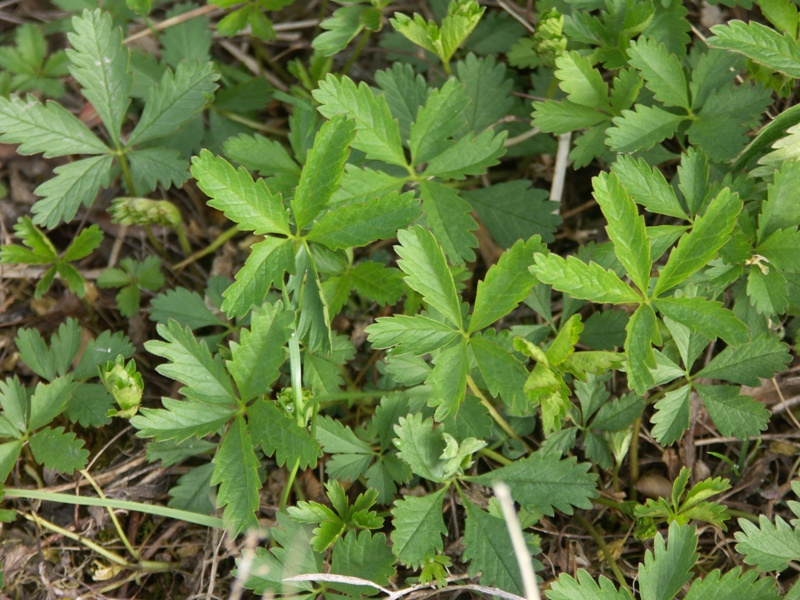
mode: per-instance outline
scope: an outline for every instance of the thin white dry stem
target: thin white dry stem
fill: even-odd
[[[228,41],[221,41],[219,45],[238,60],[252,73],[258,76],[263,75],[273,87],[285,92],[289,91],[288,86],[270,71],[265,71],[262,73],[257,61]]]
[[[532,33],[535,31],[535,27],[530,23],[528,19],[518,13],[516,8],[512,7],[509,3],[504,0],[497,0],[497,4],[510,15],[524,26],[528,31]]]
[[[771,380],[778,394],[782,404],[786,407],[785,410],[793,424],[800,430],[800,423],[791,410],[788,406],[785,398],[775,377],[774,376]]]
[[[524,592],[527,600],[541,600],[531,559],[523,535],[520,523],[513,505],[509,487],[501,482],[494,484],[494,493],[500,504],[521,574]]]
[[[562,199],[566,174],[567,169],[569,165],[569,155],[571,143],[571,133],[559,134],[557,151],[552,184],[549,199],[560,204]]]

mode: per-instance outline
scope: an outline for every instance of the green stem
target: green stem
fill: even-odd
[[[141,561],[136,564],[130,563],[115,553],[110,551],[85,537],[58,526],[35,514],[28,514],[18,510],[18,514],[31,521],[37,525],[81,544],[107,559],[111,562],[124,568],[149,572],[159,572],[168,571],[173,567],[169,563],[153,561]]]
[[[495,451],[485,447],[478,451],[478,453],[504,466],[512,464],[512,460]]]
[[[611,569],[615,577],[622,587],[631,593],[631,590],[624,576],[618,566],[610,550],[602,537],[588,519],[575,512],[575,517],[590,534],[599,547]]]
[[[135,197],[137,195],[133,181],[132,176],[125,149],[118,147],[117,152],[123,179],[130,195]]]
[[[511,438],[519,442],[529,454],[533,452],[532,448],[513,430],[507,422],[487,399],[477,387],[471,375],[467,375],[467,384],[470,390],[480,401],[487,409],[490,415],[500,428]]]
[[[353,52],[343,67],[341,72],[343,75],[347,75],[355,62],[365,48],[371,34],[370,29],[364,29]]]
[[[67,494],[39,490],[15,488],[5,488],[4,493],[4,499],[28,499],[41,500],[73,505],[96,506],[134,511],[175,519],[208,527],[224,529],[224,523],[220,518],[184,510],[136,502],[105,498],[84,497]]]
[[[216,239],[204,248],[196,252],[182,261],[174,265],[173,269],[177,271],[182,269],[194,262],[207,255],[212,253],[230,239],[240,232],[237,226],[233,226],[219,235],[218,235]]]
[[[189,255],[191,252],[191,245],[188,239],[185,228],[182,222],[177,225],[175,229],[181,249],[184,253],[184,254]]]
[[[279,507],[281,510],[285,508],[288,502],[291,491],[294,485],[295,480],[299,469],[299,458],[295,463],[288,475],[286,483],[284,488]]]
[[[641,423],[641,416],[635,420],[633,426],[632,439],[629,458],[630,462],[630,497],[632,501],[637,501],[638,496],[638,492],[635,485],[638,480],[639,476],[638,451],[638,440]]]
[[[106,508],[107,511],[121,541],[131,555],[133,557],[138,561],[140,560],[138,552],[133,547],[123,529],[112,508]],[[86,479],[102,499],[107,499],[101,488],[86,470],[79,470],[80,474]]]
[[[730,516],[740,518],[744,518],[752,522],[758,524],[759,520],[757,516],[747,512],[728,508],[727,512]]]
[[[257,122],[230,111],[218,110],[217,113],[230,120],[246,126],[252,129],[273,135],[288,137],[288,131],[263,124]]]

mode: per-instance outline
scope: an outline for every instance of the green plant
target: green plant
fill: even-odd
[[[48,46],[44,36],[39,28],[32,24],[23,24],[16,28],[14,33],[15,47],[5,46],[0,48],[0,65],[4,70],[0,76],[0,90],[5,97],[12,92],[27,92],[40,91],[43,95],[55,98],[63,97],[65,91],[61,78],[68,74],[66,53],[62,50],[48,53]]]

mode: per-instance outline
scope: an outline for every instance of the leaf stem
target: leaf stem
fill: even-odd
[[[362,33],[355,48],[354,49],[351,55],[343,67],[341,72],[343,75],[347,75],[355,62],[361,54],[364,49],[365,48],[371,34],[370,30],[365,28]]]
[[[240,232],[237,226],[233,226],[222,233],[212,242],[204,248],[196,252],[182,261],[173,266],[173,270],[177,271],[181,270],[192,263],[207,255],[212,253],[226,242]]]
[[[637,501],[638,497],[638,492],[635,485],[639,477],[638,450],[638,439],[640,431],[641,421],[641,416],[634,421],[632,435],[632,441],[629,452],[630,468],[630,499],[633,501]]]
[[[599,547],[611,569],[615,577],[622,587],[631,593],[631,590],[624,576],[619,568],[611,551],[603,538],[589,520],[576,512],[574,516],[589,533],[592,537]]]
[[[529,454],[533,452],[532,448],[517,434],[477,387],[472,377],[468,373],[467,378],[467,385],[470,390],[480,401],[487,409],[490,415],[500,428],[511,438],[519,442]]]
[[[140,559],[139,554],[131,544],[120,523],[111,507],[106,507],[106,509],[121,541],[133,558],[134,557],[138,562]],[[83,469],[78,472],[90,483],[90,484],[102,499],[107,499],[102,489],[92,477],[87,470]]]

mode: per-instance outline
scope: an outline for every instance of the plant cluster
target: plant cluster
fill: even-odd
[[[800,111],[786,105],[800,76],[797,5],[792,0],[725,1],[751,20],[722,21],[701,37],[695,17],[677,0],[574,0],[538,2],[535,16],[513,2],[491,10],[474,0],[431,0],[409,15],[386,0],[352,0],[324,10],[307,50],[284,66],[271,49],[281,41],[278,15],[303,14],[292,0],[211,0],[204,6],[135,0],[82,9],[59,23],[69,47],[50,54],[43,30],[26,23],[0,51],[0,140],[25,155],[61,158],[0,251],[0,263],[38,275],[16,294],[41,299],[74,294],[82,308],[48,337],[31,325],[16,330],[8,363],[20,372],[0,380],[0,482],[6,501],[24,498],[103,506],[129,558],[9,501],[0,515],[7,525],[20,516],[98,553],[106,592],[131,582],[125,571],[175,572],[177,563],[146,561],[112,510],[118,508],[169,518],[225,530],[233,540],[260,535],[267,540],[245,544],[234,570],[233,589],[286,597],[402,596],[427,585],[445,587],[470,577],[469,589],[513,599],[525,595],[524,566],[533,563],[549,599],[800,598],[800,583],[778,584],[774,577],[800,558],[800,502],[782,502],[774,519],[747,509],[746,474],[766,453],[760,436],[787,432],[753,388],[772,382],[792,423],[800,429],[776,379],[791,363],[800,317],[800,128]],[[182,469],[170,484],[168,506],[107,498],[90,471],[102,442],[129,431],[149,462]],[[578,527],[603,555],[572,572],[543,568],[555,526]],[[686,467],[664,457],[671,488],[639,499],[643,453],[679,456]],[[526,551],[519,551],[491,487],[505,482],[518,509]],[[43,489],[52,472],[87,479],[99,495],[90,499]],[[157,37],[157,55],[129,46],[123,30],[143,21]],[[387,58],[374,73],[353,69],[370,44],[380,44]],[[573,188],[578,210],[569,210],[562,188],[568,167],[586,189]],[[212,16],[219,36],[247,39],[248,51],[211,43]],[[738,559],[724,561],[718,547],[730,528]],[[230,63],[220,47],[251,60],[252,73]],[[705,435],[721,452],[702,452],[691,442]],[[123,236],[142,233],[116,264]],[[549,192],[541,174],[556,154]],[[221,269],[225,253],[238,255],[239,266]],[[62,97],[85,103],[78,117]],[[797,462],[772,479],[797,476]],[[800,480],[784,487],[800,497]]]

